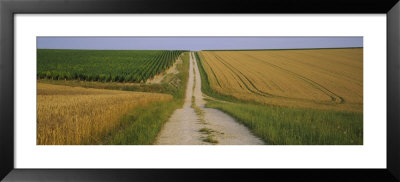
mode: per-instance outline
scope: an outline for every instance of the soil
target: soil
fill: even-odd
[[[149,79],[145,82],[148,84],[160,84],[163,79],[164,79],[166,75],[171,74],[178,74],[179,72],[176,65],[178,64],[182,64],[182,61],[180,55],[178,58],[172,66],[167,70],[155,76],[153,77],[155,78]]]

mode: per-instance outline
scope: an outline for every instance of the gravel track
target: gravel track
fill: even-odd
[[[159,145],[205,145],[210,144],[233,145],[262,145],[263,143],[260,139],[256,137],[244,126],[239,123],[233,118],[220,110],[204,107],[206,102],[201,91],[201,81],[198,66],[193,52],[190,52],[190,58],[189,77],[186,92],[185,101],[183,108],[175,110],[167,123],[163,127],[155,143]],[[191,106],[192,102],[197,106],[195,106],[199,111],[200,109],[202,114],[196,113],[194,108]],[[216,143],[204,141],[207,137],[216,141]],[[205,129],[209,132],[200,132],[201,129]],[[194,98],[194,103],[192,100]]]

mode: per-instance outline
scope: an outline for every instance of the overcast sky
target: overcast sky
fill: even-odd
[[[363,37],[37,37],[37,49],[83,49],[118,50],[191,50],[195,51],[200,50],[229,49],[280,49],[303,48],[323,48],[346,47],[363,47]]]

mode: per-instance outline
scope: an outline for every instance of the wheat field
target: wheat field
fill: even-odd
[[[211,89],[220,94],[230,96],[236,99],[280,106],[301,107],[345,111],[362,112],[363,108],[363,48],[344,48],[342,49],[320,49],[298,50],[264,50],[242,51],[203,51],[199,52],[201,63],[207,75]]]
[[[127,112],[135,107],[144,106],[156,101],[168,101],[173,99],[172,95],[165,94],[136,92],[96,89],[55,85],[39,83],[37,85],[37,145],[55,145],[78,144],[92,144],[101,143],[102,138],[110,131],[119,127],[119,119]]]

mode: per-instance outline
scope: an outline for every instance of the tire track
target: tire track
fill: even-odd
[[[271,66],[279,69],[296,77],[303,80],[311,85],[315,88],[321,91],[331,98],[331,100],[335,103],[340,103],[338,104],[344,103],[344,99],[321,85],[312,80],[298,74],[271,63],[263,61],[260,59],[251,55],[244,53],[243,54],[245,55],[252,58],[267,64]]]
[[[345,75],[338,72],[335,72],[331,70],[329,70],[323,67],[315,65],[305,62],[300,59],[290,58],[290,57],[288,58],[284,56],[281,56],[273,55],[271,56],[285,58],[294,60],[310,67],[317,68],[318,70],[322,70],[326,72],[327,74],[332,76],[333,77],[339,77],[344,79],[348,81],[353,83],[354,84],[360,85],[359,81],[350,77]],[[307,54],[298,52],[294,53],[294,54],[310,56],[311,57],[315,57],[313,58],[319,59],[319,57],[317,56]],[[357,66],[347,65],[349,64],[344,64],[344,65],[355,68]],[[331,60],[333,59],[326,58],[325,59]],[[344,63],[341,63],[339,64],[343,64]]]
[[[288,97],[276,95],[263,91],[257,88],[253,82],[244,74],[236,68],[231,65],[222,58],[214,53],[213,52],[213,56],[223,64],[235,74],[246,87],[246,89],[250,91],[250,92],[260,96],[267,97],[279,98],[284,99],[296,101],[302,101],[316,103],[325,104],[330,103],[339,104],[344,103],[344,99],[330,91],[324,87],[313,81],[307,78],[290,71],[282,68],[278,66],[271,63],[265,62],[264,61],[250,55],[244,53],[243,54],[259,61],[261,61],[268,64],[273,67],[274,67],[304,81],[331,98],[330,102],[319,101],[310,99]],[[250,85],[246,84],[246,82],[242,79],[240,75],[245,78]],[[253,88],[254,90],[250,89]]]
[[[218,79],[214,71],[210,65],[205,61],[201,62],[200,64],[206,63],[204,64],[207,64],[208,67],[211,71],[219,87],[222,88],[222,87],[219,81],[218,80]],[[208,76],[205,77],[208,78]],[[200,58],[200,55],[199,56]],[[204,66],[203,67],[204,69]]]

